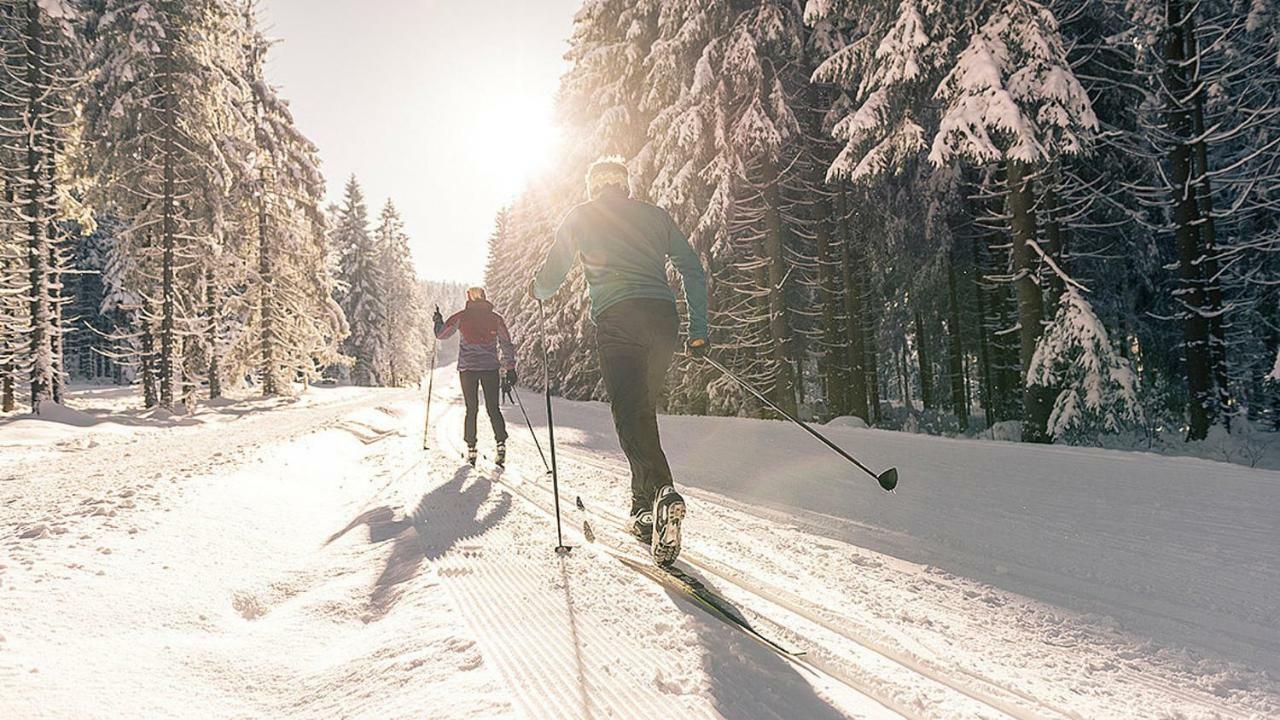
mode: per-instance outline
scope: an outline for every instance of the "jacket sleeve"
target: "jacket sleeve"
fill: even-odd
[[[442,323],[437,322],[435,326],[435,334],[437,339],[447,339],[456,333],[459,327],[461,313],[457,313],[447,318],[449,319]]]
[[[671,218],[667,214],[669,242],[668,254],[683,279],[684,292],[689,315],[689,335],[691,339],[708,339],[708,295],[705,270],[698,256],[692,248],[687,238]]]
[[[554,242],[541,267],[535,275],[532,289],[535,297],[541,301],[552,298],[563,283],[574,263],[578,250],[576,238],[572,228],[573,213],[569,214],[561,223],[557,230]]]
[[[501,354],[501,364],[504,369],[515,369],[516,365],[516,350],[505,321],[499,315],[498,322],[497,338]]]

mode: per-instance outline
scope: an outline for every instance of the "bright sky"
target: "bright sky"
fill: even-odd
[[[423,278],[481,282],[487,255],[486,242],[496,211],[516,196],[526,180],[552,154],[558,136],[552,125],[552,100],[565,64],[563,58],[578,0],[263,0],[262,9],[269,36],[282,40],[272,50],[268,77],[291,103],[299,127],[319,146],[331,201],[339,201],[346,179],[354,172],[363,186],[373,220],[388,197],[404,216],[419,274]]]

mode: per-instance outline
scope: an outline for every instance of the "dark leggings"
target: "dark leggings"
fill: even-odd
[[[635,299],[622,301],[606,310],[597,320],[597,339],[601,368],[619,441],[630,465],[632,477],[632,512],[651,507],[657,489],[673,483],[669,464],[661,446],[656,410],[665,384],[666,374],[676,349],[679,320],[674,302],[658,300]]]
[[[464,440],[469,448],[477,443],[477,425],[479,390],[482,385],[485,399],[485,405],[497,444],[505,443],[508,437],[503,416],[499,406],[499,370],[488,371],[461,371],[460,375],[466,410],[464,426]]]

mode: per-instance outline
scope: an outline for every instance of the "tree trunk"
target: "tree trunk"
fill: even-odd
[[[25,41],[27,97],[24,109],[27,117],[25,182],[27,213],[26,222],[30,320],[31,324],[30,349],[32,367],[30,381],[32,411],[38,413],[40,402],[50,398],[53,389],[51,341],[53,321],[50,302],[47,238],[44,223],[47,218],[44,186],[44,163],[48,161],[43,155],[41,141],[45,132],[44,51],[39,3],[34,0],[28,0]]]
[[[862,287],[853,267],[855,261],[854,250],[855,235],[851,222],[847,188],[841,183],[837,196],[837,227],[839,232],[841,275],[845,291],[845,325],[847,364],[849,369],[848,402],[849,413],[868,421],[865,359],[866,353],[862,331],[863,325]]]
[[[1205,138],[1204,97],[1205,88],[1201,87],[1190,97],[1193,125],[1196,186],[1200,216],[1200,229],[1204,256],[1203,267],[1210,336],[1209,351],[1216,392],[1216,411],[1230,430],[1232,401],[1226,355],[1227,345],[1224,314],[1224,307],[1216,248],[1217,238],[1212,185]],[[1199,75],[1199,42],[1194,17],[1185,18],[1183,27],[1194,77]]]
[[[1171,190],[1181,286],[1177,292],[1185,308],[1184,337],[1189,413],[1188,441],[1205,439],[1213,417],[1209,347],[1209,324],[1205,316],[1205,294],[1201,263],[1204,257],[1199,228],[1200,214],[1192,181],[1192,149],[1189,143],[1193,131],[1191,114],[1182,103],[1188,92],[1184,6],[1182,0],[1166,0],[1167,24],[1164,46],[1165,80],[1169,93],[1168,124],[1171,135],[1179,139],[1169,151],[1168,161],[1172,182]]]
[[[990,427],[994,424],[993,389],[993,381],[989,345],[989,335],[991,328],[987,317],[985,291],[983,286],[984,266],[980,251],[978,235],[974,234],[972,240],[974,259],[973,287],[979,324],[977,335],[979,355],[979,398],[984,411],[985,426]]]
[[[932,364],[923,325],[922,316],[918,308],[914,313],[914,321],[916,337],[916,347],[920,378],[920,386],[922,405],[922,410],[929,410],[935,407],[934,401],[932,368]]]
[[[206,269],[205,278],[205,299],[207,319],[208,372],[209,394],[210,399],[217,399],[222,397],[223,392],[221,384],[218,346],[219,332],[217,319],[218,315],[214,285],[214,277],[212,269]]]
[[[773,399],[782,409],[794,415],[796,411],[796,384],[795,369],[792,364],[793,353],[789,314],[783,285],[787,274],[786,260],[783,250],[783,221],[781,215],[781,202],[778,171],[770,159],[763,163],[765,213],[764,259],[768,262],[767,282],[770,316],[769,323],[773,344],[773,358],[777,372],[773,395]]]
[[[864,316],[865,321],[863,335],[866,347],[866,363],[865,372],[867,396],[870,416],[868,423],[874,425],[881,422],[878,351],[876,316],[874,312],[875,303],[865,302],[861,305],[865,309]]]
[[[49,333],[51,382],[50,395],[55,403],[63,403],[66,374],[64,364],[63,308],[64,302],[62,260],[58,251],[60,230],[53,219],[54,209],[51,205],[47,210],[50,219],[45,223],[48,236],[49,308],[51,323]],[[58,153],[56,145],[51,138],[46,138],[47,145],[44,150],[46,181],[46,202],[53,203],[56,179],[54,172],[55,159]]]
[[[1059,267],[1065,270],[1064,256],[1065,246],[1060,224],[1057,218],[1058,208],[1058,198],[1053,185],[1053,178],[1048,178],[1045,183],[1044,200],[1045,209],[1044,216],[1045,241],[1045,252]],[[1050,268],[1045,268],[1049,271],[1045,273],[1049,291],[1046,300],[1045,318],[1056,318],[1059,303],[1062,295],[1065,291],[1065,283],[1062,277]]]
[[[1038,343],[1043,331],[1044,312],[1042,290],[1036,281],[1038,256],[1031,248],[1030,244],[1036,242],[1036,223],[1032,202],[1032,192],[1025,165],[1018,161],[1007,161],[1006,166],[1006,178],[1011,216],[1013,266],[1018,297],[1020,383],[1023,388],[1023,441],[1050,443],[1047,426],[1051,406],[1047,389],[1034,386],[1027,382],[1028,372]]]
[[[270,397],[278,394],[277,369],[274,352],[276,340],[275,333],[274,277],[268,221],[267,200],[268,177],[265,168],[260,170],[257,215],[257,225],[259,244],[259,293],[261,374],[263,396]]]
[[[17,317],[12,317],[0,325],[0,412],[13,412],[16,408],[15,370],[13,356],[17,349],[18,339],[13,329],[16,324]],[[9,278],[12,268],[8,254],[0,253],[0,281]],[[4,197],[7,207],[13,207],[14,195],[12,181],[6,178],[4,182]],[[7,299],[0,299],[0,303],[7,303]]]
[[[900,378],[900,388],[903,405],[909,412],[914,410],[911,400],[908,365],[907,356],[907,349],[905,337],[900,340],[899,360],[898,367]]]
[[[949,303],[949,348],[950,380],[953,406],[961,431],[967,432],[969,427],[969,407],[966,385],[964,362],[963,333],[960,322],[960,314],[957,289],[957,282],[952,248],[948,250],[947,266]]]
[[[174,106],[172,72],[172,40],[166,40],[161,71],[161,88],[162,146],[161,150],[163,179],[161,203],[162,221],[162,300],[160,334],[159,381],[159,404],[166,409],[172,409],[174,402],[176,333],[175,320],[175,256],[176,228],[175,207],[176,181],[174,164],[177,147],[174,136],[176,129],[176,114]]]
[[[155,407],[158,403],[157,390],[157,384],[155,374],[155,347],[154,336],[149,318],[150,313],[142,313],[141,321],[143,325],[141,363],[141,370],[144,399],[144,407],[148,409]]]
[[[837,287],[830,219],[832,214],[831,203],[824,196],[815,202],[815,232],[818,256],[819,296],[822,308],[823,338],[824,351],[820,365],[828,411],[832,418],[848,415],[848,375],[845,357],[847,352],[836,304],[844,301]]]

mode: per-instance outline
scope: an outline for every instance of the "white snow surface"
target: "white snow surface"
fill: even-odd
[[[582,497],[604,542],[630,548],[610,521],[628,507],[627,470],[604,404],[555,402],[565,540],[579,548],[557,557],[550,485],[517,407],[505,408],[513,439],[507,472],[461,465],[461,406],[452,367],[436,376],[429,450],[424,452],[422,392],[349,388],[313,389],[298,399],[225,401],[181,417],[130,411],[124,389],[79,389],[45,418],[0,418],[0,717],[757,718],[1263,718],[1280,716],[1280,473],[1207,461],[1128,452],[933,438],[831,424],[822,431],[873,467],[898,466],[900,492],[888,495],[790,424],[729,418],[662,417],[665,445],[690,510],[682,566],[719,592],[765,634],[806,654],[788,661],[584,541],[572,499]],[[537,393],[521,393],[545,447],[545,411]],[[481,420],[482,452],[492,446]]]

